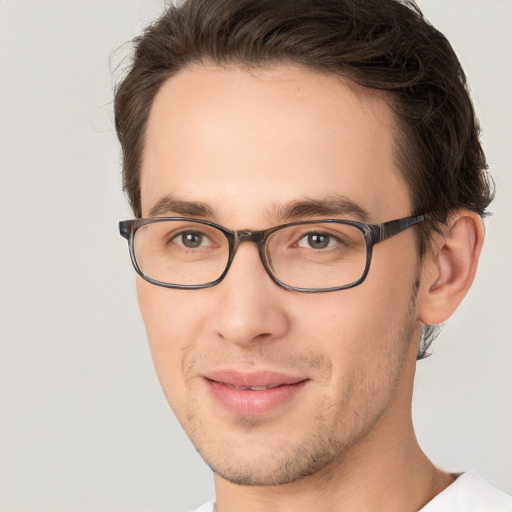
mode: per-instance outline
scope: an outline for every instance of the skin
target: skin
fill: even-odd
[[[137,293],[157,373],[170,406],[200,453],[214,471],[219,512],[251,510],[363,510],[416,511],[453,481],[450,476],[436,469],[417,445],[411,418],[411,399],[417,349],[423,323],[443,321],[457,306],[471,282],[483,234],[479,220],[469,212],[457,212],[449,222],[444,238],[437,237],[434,249],[424,262],[419,262],[413,229],[375,246],[370,274],[362,285],[343,291],[313,294],[292,293],[276,285],[265,272],[254,244],[243,242],[225,279],[215,287],[199,290],[173,290],[155,286],[138,278]],[[367,222],[378,223],[411,215],[410,195],[396,168],[393,140],[394,120],[383,96],[338,78],[290,66],[252,70],[205,67],[185,69],[167,81],[157,95],[149,117],[141,177],[142,216],[189,216],[208,219],[231,229],[265,229],[284,222],[316,217],[283,218],[276,214],[292,202],[308,200],[326,201],[340,195],[361,206],[367,213]],[[305,385],[289,400],[265,414],[234,414],[221,407],[209,391],[203,375],[225,368],[242,372],[261,370],[291,374],[305,380]],[[339,217],[360,221],[352,212]]]

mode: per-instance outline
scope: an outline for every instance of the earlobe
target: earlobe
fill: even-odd
[[[435,234],[430,253],[425,256],[422,272],[421,296],[418,302],[418,319],[426,324],[434,325],[442,323],[450,317],[461,302],[471,286],[475,275],[484,237],[484,231],[482,219],[477,213],[466,209],[453,211],[449,216],[445,225],[441,226],[442,234]]]

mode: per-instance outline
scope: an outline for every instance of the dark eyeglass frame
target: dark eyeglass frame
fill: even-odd
[[[205,220],[183,217],[164,217],[142,218],[120,221],[119,226],[120,235],[128,241],[131,260],[136,272],[149,283],[167,288],[178,289],[202,289],[212,287],[221,282],[228,272],[240,243],[249,241],[257,244],[260,258],[265,270],[275,283],[287,290],[304,293],[315,293],[335,291],[355,287],[364,281],[369,271],[374,245],[394,236],[424,221],[429,217],[428,213],[393,220],[378,224],[369,224],[355,221],[335,219],[327,219],[298,221],[280,225],[264,230],[242,230],[232,231],[218,224]],[[365,240],[366,248],[366,257],[365,268],[360,278],[353,282],[345,285],[327,288],[299,288],[288,285],[279,280],[273,273],[267,260],[265,250],[267,239],[275,232],[288,227],[320,223],[335,223],[353,226],[361,232]],[[216,229],[223,233],[228,242],[229,252],[225,270],[218,279],[205,284],[195,285],[184,285],[167,283],[155,280],[143,273],[139,266],[135,256],[134,239],[136,231],[143,226],[153,223],[165,222],[166,221],[185,221],[205,225]]]

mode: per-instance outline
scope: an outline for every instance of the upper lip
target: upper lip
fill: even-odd
[[[288,374],[279,372],[262,370],[254,371],[244,371],[229,369],[209,371],[203,376],[208,380],[218,382],[237,389],[260,388],[272,388],[285,385],[292,385],[309,379],[302,376],[295,376]]]

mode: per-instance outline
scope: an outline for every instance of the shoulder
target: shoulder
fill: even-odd
[[[460,475],[452,484],[437,496],[423,508],[419,512],[512,512],[512,496],[500,490],[493,486],[473,471],[469,471]]]
[[[198,508],[190,512],[214,512],[215,501],[213,500],[210,501],[204,504]]]

